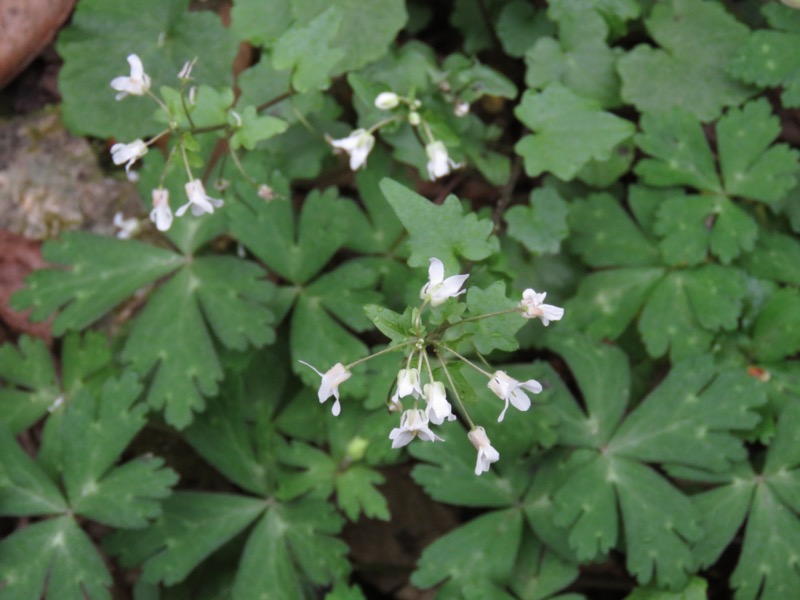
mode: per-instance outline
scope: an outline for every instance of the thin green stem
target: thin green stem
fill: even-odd
[[[431,366],[430,367],[430,362],[428,358],[427,352],[423,351],[422,353],[427,370],[430,383],[432,384],[434,383],[434,379]]]
[[[345,369],[349,370],[353,367],[365,362],[371,359],[386,353],[398,350],[409,345],[417,343],[416,339],[412,340],[409,340],[401,344],[393,346],[388,347],[384,349],[366,357],[357,360],[347,365],[345,365]]]
[[[440,343],[440,347],[450,352],[467,364],[484,375],[491,379],[494,376],[480,367],[451,348]]]
[[[437,350],[437,357],[445,374],[458,406],[458,410],[466,420],[470,428],[471,431],[475,426],[468,413],[462,401],[452,378],[447,367],[446,363]]]

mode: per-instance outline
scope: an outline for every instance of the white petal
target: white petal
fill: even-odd
[[[465,291],[459,292],[460,288],[469,276],[469,274],[465,274],[463,275],[458,275],[452,276],[443,281],[439,292],[447,297],[454,297]]]
[[[511,392],[510,400],[514,407],[521,411],[525,412],[530,409],[531,403],[530,398],[524,392],[519,389],[516,389]]]
[[[443,282],[444,276],[444,265],[439,259],[435,258],[431,258],[430,261],[429,272],[429,281],[430,285],[435,285]]]

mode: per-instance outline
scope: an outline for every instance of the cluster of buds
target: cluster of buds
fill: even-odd
[[[130,67],[130,75],[113,78],[110,86],[118,92],[115,99],[120,100],[129,95],[142,96],[150,96],[169,114],[168,110],[161,100],[150,92],[151,78],[145,73],[142,61],[135,53],[126,57]],[[223,205],[223,201],[209,196],[206,192],[202,181],[193,176],[184,152],[184,161],[188,175],[188,181],[185,185],[185,190],[188,201],[176,210],[174,216],[181,217],[189,208],[195,217],[207,213],[213,213],[214,209]],[[117,165],[125,164],[126,172],[130,178],[135,179],[131,169],[135,162],[146,155],[149,147],[170,130],[160,133],[148,141],[137,139],[129,143],[116,143],[111,148],[112,161]],[[170,206],[168,190],[161,186],[152,191],[152,208],[149,217],[160,232],[169,230],[173,221],[173,213]],[[133,219],[123,219],[120,214],[118,219],[115,215],[115,225],[121,229],[117,236],[124,239],[131,236],[134,230],[132,224]],[[190,61],[185,64],[178,74],[178,79],[184,84],[191,80],[191,71],[195,61]]]
[[[499,460],[500,454],[491,444],[484,428],[473,423],[458,395],[445,359],[452,356],[486,376],[488,389],[504,403],[497,420],[502,422],[510,405],[523,412],[531,408],[531,400],[527,393],[539,394],[543,387],[537,380],[518,381],[501,370],[488,372],[439,340],[421,335],[346,365],[338,363],[323,373],[304,361],[299,361],[314,370],[322,379],[318,392],[319,403],[325,403],[331,396],[335,398],[332,410],[334,417],[340,414],[339,386],[350,378],[353,367],[386,352],[408,351],[405,366],[398,371],[394,392],[389,401],[390,409],[401,413],[400,426],[391,430],[389,437],[395,449],[406,445],[416,438],[426,442],[445,441],[430,428],[458,418],[448,398],[445,383],[435,379],[428,350],[432,349],[437,356],[454,401],[469,427],[468,438],[478,452],[475,475],[488,471],[491,464]],[[435,307],[466,292],[462,288],[469,275],[461,274],[445,278],[444,265],[440,260],[431,257],[428,273],[428,280],[419,293],[422,304],[417,314],[418,318],[426,306]],[[538,318],[545,326],[563,317],[565,309],[544,303],[546,295],[527,288],[516,308],[472,318],[483,318],[514,312],[526,319]],[[404,410],[402,399],[413,402],[413,407]]]
[[[441,141],[435,139],[428,124],[423,120],[419,112],[422,105],[419,99],[400,96],[393,92],[382,92],[374,99],[374,104],[378,109],[386,111],[394,111],[405,106],[405,117],[412,126],[417,130],[421,129],[423,133],[425,151],[428,158],[427,167],[428,174],[431,180],[446,176],[454,169],[458,168],[462,165],[455,162],[450,158],[445,144]],[[353,131],[345,138],[330,140],[331,145],[336,149],[346,152],[350,158],[350,169],[355,171],[365,166],[368,156],[375,144],[375,133],[383,126],[399,120],[401,116],[394,116],[380,121],[368,129],[359,128]]]

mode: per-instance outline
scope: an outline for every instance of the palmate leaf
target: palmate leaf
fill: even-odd
[[[535,177],[546,171],[551,172],[561,180],[568,181],[574,178],[580,170],[592,160],[604,161],[610,158],[611,153],[618,144],[633,135],[635,125],[601,109],[597,102],[577,95],[559,83],[551,83],[541,94],[529,89],[523,96],[522,101],[515,110],[516,117],[535,133],[522,138],[515,146],[515,151],[525,159],[525,169],[528,176]]]
[[[479,353],[487,355],[495,349],[510,351],[518,349],[519,345],[516,339],[516,334],[528,321],[518,312],[511,312],[473,321],[464,326],[473,334],[471,339]],[[470,287],[466,296],[466,302],[468,310],[467,318],[510,310],[518,306],[519,302],[509,299],[506,294],[506,286],[504,282],[498,281],[484,290],[476,286]]]
[[[568,236],[568,230],[566,220],[568,209],[567,204],[555,189],[548,188],[536,188],[530,195],[529,206],[514,206],[506,211],[503,218],[508,227],[508,235],[520,242],[533,254],[553,253],[559,252],[562,241]]]
[[[733,77],[750,84],[755,84],[762,87],[783,87],[781,100],[784,107],[800,107],[800,57],[796,51],[797,45],[800,41],[800,25],[797,20],[797,15],[793,7],[776,4],[763,5],[762,11],[771,25],[777,30],[759,30],[753,33],[738,50],[728,66],[728,71]]]
[[[441,206],[437,206],[393,180],[385,179],[380,182],[381,189],[392,207],[409,234],[408,244],[411,252],[408,263],[411,267],[428,267],[430,258],[435,257],[443,262],[447,273],[455,273],[458,266],[457,256],[472,261],[484,260],[499,249],[498,239],[492,233],[493,225],[490,219],[480,219],[472,212],[465,213],[458,199],[454,196],[449,196]]]
[[[4,385],[0,389],[0,421],[11,429],[12,433],[19,433],[27,428],[47,412],[48,407],[52,406],[61,393],[60,387],[49,351],[42,340],[24,335],[19,340],[17,345],[7,343],[0,347],[0,378]]]
[[[260,346],[275,339],[271,328],[272,314],[265,304],[274,294],[272,284],[262,280],[263,271],[254,264],[231,257],[205,257],[196,259],[155,292],[133,326],[122,355],[140,374],[154,373],[147,401],[156,409],[164,408],[167,421],[180,429],[191,422],[193,412],[204,408],[204,396],[215,395],[222,372],[209,327],[228,348],[243,349],[249,345]],[[153,343],[159,345],[154,353]]]
[[[654,6],[645,24],[652,37],[660,45],[657,49],[643,43],[619,59],[617,68],[622,80],[622,98],[644,112],[663,111],[677,106],[685,107],[701,120],[716,119],[723,107],[739,104],[756,91],[726,74],[724,70],[733,54],[748,38],[748,29],[743,25],[720,4],[698,0],[671,0]],[[706,35],[713,30],[714,36]]]
[[[576,579],[579,573],[577,565],[561,558],[544,544],[531,532],[529,528],[524,528],[516,565],[511,576],[510,588],[516,593],[517,597],[533,600],[542,600],[551,596],[566,587]],[[568,600],[565,596],[557,596],[561,600]],[[578,595],[570,600],[580,600]]]
[[[753,333],[753,348],[758,358],[766,362],[779,360],[800,350],[800,292],[793,288],[784,288],[776,291],[763,307],[756,321]]]
[[[698,514],[689,499],[655,470],[643,463],[680,464],[708,470],[723,470],[745,454],[741,441],[731,430],[750,428],[757,420],[754,409],[765,401],[765,391],[743,373],[716,373],[709,359],[699,367],[696,360],[676,366],[665,381],[628,416],[615,431],[610,428],[605,436],[596,436],[597,424],[610,420],[598,410],[619,414],[606,405],[612,400],[618,404],[625,393],[595,395],[607,379],[625,387],[629,380],[625,361],[612,368],[597,368],[603,361],[586,361],[584,357],[593,355],[577,338],[563,354],[587,400],[588,414],[583,416],[583,430],[576,421],[582,411],[561,395],[553,406],[563,416],[561,426],[569,445],[574,445],[569,469],[553,470],[552,514],[556,524],[567,528],[570,547],[582,561],[594,559],[618,545],[616,522],[620,522],[624,531],[628,568],[641,584],[657,582],[659,586],[675,589],[685,585],[687,577],[697,566],[690,546],[702,537]],[[613,351],[602,347],[594,351],[599,357]],[[677,409],[680,426],[676,427],[672,416]],[[675,397],[682,393],[684,400],[676,406]]]
[[[111,594],[109,588],[113,581],[101,557],[86,534],[79,527],[71,516],[63,516],[30,525],[16,532],[0,543],[0,586],[3,598],[10,600],[23,600],[35,598],[46,600],[111,600]]]
[[[604,108],[619,105],[619,79],[615,69],[616,53],[607,45],[608,25],[592,3],[586,2],[553,2],[548,10],[548,17],[558,23],[559,33],[558,40],[551,37],[540,37],[526,54],[526,83],[529,87],[540,89],[555,81],[560,82],[579,96],[594,99]]]
[[[17,310],[32,308],[32,320],[42,320],[57,310],[62,309],[53,324],[53,335],[62,335],[65,331],[85,328],[140,288],[178,268],[184,260],[180,255],[135,241],[122,242],[113,238],[106,238],[82,232],[64,233],[61,240],[47,243],[43,248],[43,256],[46,262],[55,265],[62,265],[70,269],[49,269],[36,271],[26,279],[26,287],[14,295],[12,305]]]
[[[74,132],[104,138],[114,137],[123,141],[158,132],[159,126],[152,117],[157,107],[151,99],[144,97],[128,97],[118,103],[109,84],[114,77],[129,75],[129,67],[124,58],[132,53],[139,55],[156,91],[161,85],[175,83],[177,74],[186,61],[197,59],[192,75],[200,82],[214,86],[230,84],[232,80],[232,65],[237,49],[236,39],[222,24],[219,16],[208,11],[188,12],[188,0],[144,0],[134,5],[104,0],[90,0],[81,3],[70,24],[59,38],[58,51],[65,60],[65,68],[59,72],[59,88],[63,97],[64,121]],[[109,28],[108,23],[115,23],[115,27]]]

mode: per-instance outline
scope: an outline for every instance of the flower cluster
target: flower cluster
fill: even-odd
[[[427,167],[429,178],[433,180],[446,176],[454,169],[458,168],[462,165],[455,162],[449,156],[447,148],[443,142],[435,139],[429,125],[424,121],[419,112],[422,105],[418,99],[399,96],[393,92],[381,92],[374,100],[375,107],[384,111],[394,111],[404,106],[405,111],[405,118],[416,130],[421,128],[425,139],[423,143],[426,154],[428,158]],[[355,171],[365,166],[369,155],[375,144],[375,132],[383,126],[401,120],[402,116],[395,116],[380,121],[368,129],[359,128],[354,130],[345,138],[330,140],[331,145],[336,149],[346,152],[350,158],[350,169]],[[466,109],[462,107],[463,114],[467,113],[470,106],[466,105]]]
[[[111,82],[111,87],[119,92],[115,99],[120,100],[129,95],[152,97],[169,115],[169,112],[161,101],[150,92],[151,78],[145,73],[142,61],[135,53],[126,57],[130,67],[130,76],[115,77]],[[213,213],[215,209],[223,205],[223,200],[213,198],[207,195],[202,181],[193,176],[184,151],[184,159],[189,181],[184,185],[188,202],[175,211],[174,216],[181,217],[189,208],[195,217],[207,213]],[[133,164],[146,155],[150,146],[170,130],[160,133],[148,141],[137,139],[129,143],[115,143],[111,148],[112,161],[117,165],[124,165],[129,178],[135,180],[135,173],[131,171]],[[169,201],[169,191],[161,186],[152,191],[152,209],[148,217],[159,231],[169,231],[173,222],[173,214]],[[121,229],[117,237],[124,238],[131,237],[138,229],[138,219],[124,219],[120,213],[115,219],[114,224]],[[178,79],[184,84],[190,81],[194,60],[185,64],[178,74]]]
[[[338,363],[324,373],[304,361],[299,361],[314,370],[322,379],[318,392],[319,402],[324,403],[331,397],[335,398],[332,412],[336,416],[340,415],[339,386],[350,378],[352,367],[386,352],[401,351],[407,353],[404,367],[398,370],[394,391],[389,400],[390,411],[400,412],[400,426],[392,429],[389,435],[393,448],[403,447],[416,438],[424,442],[445,441],[430,428],[457,419],[451,400],[457,405],[460,414],[469,426],[468,438],[478,452],[475,470],[476,475],[486,472],[500,457],[482,426],[473,423],[460,399],[447,365],[447,357],[454,357],[481,373],[487,380],[487,388],[504,403],[497,420],[502,423],[510,405],[522,412],[530,410],[531,400],[527,392],[537,394],[544,389],[537,380],[518,381],[501,370],[487,371],[459,353],[434,334],[427,336],[419,325],[420,315],[426,306],[436,307],[466,292],[462,288],[469,275],[461,274],[445,277],[445,266],[438,258],[431,258],[428,271],[428,280],[420,291],[421,306],[416,313],[418,334],[405,341],[347,365]],[[515,312],[524,318],[539,318],[545,326],[563,317],[564,309],[543,303],[546,294],[526,288],[519,304],[512,309],[471,318],[487,318],[501,314]],[[439,359],[439,375],[436,377],[429,350]],[[412,408],[404,409],[403,400],[413,403]]]

